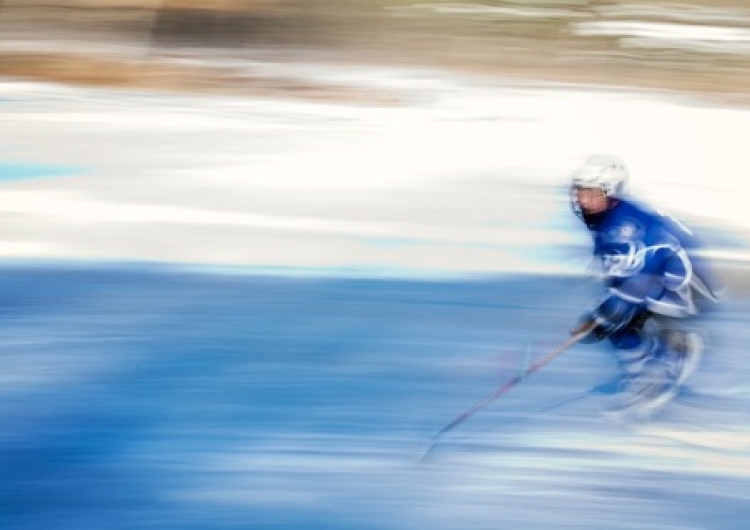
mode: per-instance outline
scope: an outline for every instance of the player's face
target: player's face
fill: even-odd
[[[583,212],[590,215],[601,213],[607,209],[608,205],[608,199],[603,190],[596,188],[575,188],[576,199]]]

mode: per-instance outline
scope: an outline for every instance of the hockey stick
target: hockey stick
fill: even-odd
[[[475,413],[493,401],[500,397],[516,385],[547,364],[588,335],[595,326],[595,322],[591,321],[587,321],[576,329],[569,338],[552,351],[534,363],[521,373],[507,382],[487,396],[473,407],[457,417],[435,434],[420,461],[424,461],[426,457],[430,454],[439,441],[442,436],[453,429],[457,426],[465,421]]]

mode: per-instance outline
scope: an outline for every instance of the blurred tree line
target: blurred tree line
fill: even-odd
[[[76,31],[97,30],[110,31],[112,35],[149,36],[155,43],[232,45],[270,43],[325,46],[362,43],[366,45],[389,46],[394,44],[393,36],[411,46],[445,42],[446,37],[456,38],[486,36],[499,30],[504,33],[528,30],[526,17],[520,24],[513,16],[487,16],[443,15],[441,6],[508,6],[512,9],[534,8],[549,9],[562,8],[585,9],[591,5],[609,2],[586,0],[489,0],[483,3],[466,0],[447,2],[416,2],[409,0],[0,0],[0,19],[20,24],[47,24],[58,31],[74,27]],[[550,22],[550,17],[533,16],[533,25]]]
[[[99,43],[117,39],[158,51],[202,47],[224,52],[267,47],[294,52],[301,50],[319,50],[352,53],[358,58],[425,64],[536,75],[541,73],[556,80],[594,81],[651,86],[667,79],[670,86],[740,92],[750,91],[750,53],[720,40],[701,48],[674,40],[595,31],[581,31],[588,24],[609,24],[632,27],[633,23],[657,23],[651,31],[674,24],[695,27],[718,25],[731,32],[750,31],[750,4],[744,0],[583,0],[297,0],[0,0],[0,45],[21,42],[31,46],[39,41],[54,42],[58,35],[81,42],[95,52]]]

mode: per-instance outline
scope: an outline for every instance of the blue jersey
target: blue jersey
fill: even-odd
[[[697,312],[693,300],[695,291],[708,298],[715,299],[714,290],[716,286],[707,264],[696,253],[701,246],[691,230],[672,218],[629,200],[617,199],[609,209],[600,214],[584,217],[585,221],[594,239],[594,253],[601,261],[610,296],[615,296],[627,302],[641,306],[655,312],[675,316],[683,316]]]

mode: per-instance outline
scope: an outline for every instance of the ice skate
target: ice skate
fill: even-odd
[[[669,348],[672,353],[668,362],[669,367],[676,386],[680,387],[685,384],[688,379],[694,372],[701,360],[703,351],[703,342],[700,336],[695,332],[681,332],[675,331],[670,333],[667,339]]]
[[[622,382],[618,403],[604,414],[607,418],[622,420],[647,420],[651,418],[673,399],[679,391],[679,387],[675,383],[674,375],[669,365],[661,361],[650,363],[640,374],[627,376]]]

